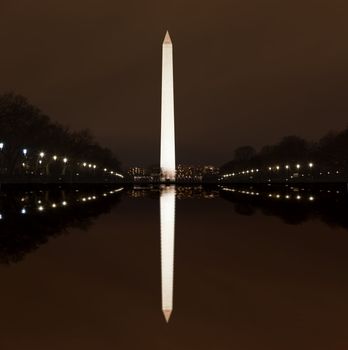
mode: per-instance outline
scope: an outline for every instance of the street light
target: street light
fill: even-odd
[[[297,164],[296,167],[298,170],[300,168],[300,164]]]
[[[4,143],[2,142],[0,142],[0,150],[3,150],[4,146]]]
[[[53,157],[53,160],[57,161],[55,160],[57,160],[57,156],[55,154]]]
[[[42,159],[45,155],[45,153],[44,152],[40,152],[39,155]]]
[[[309,167],[312,168],[313,167],[313,163],[309,163]]]
[[[64,163],[67,163],[68,161],[67,157],[66,159],[65,157],[63,160]]]
[[[28,152],[28,151],[25,147],[22,151],[23,155],[26,156]]]

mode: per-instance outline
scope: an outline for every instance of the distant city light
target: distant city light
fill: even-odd
[[[44,209],[44,207],[43,206],[39,206],[38,209],[39,211],[43,211]]]
[[[28,151],[25,147],[22,151],[23,155],[26,156],[28,152]]]
[[[65,158],[63,158],[63,162],[66,163],[68,162],[68,160],[65,156]]]
[[[45,153],[44,152],[40,152],[39,155],[42,159],[45,155]]]
[[[300,168],[300,164],[296,164],[296,168],[299,169]]]
[[[4,147],[4,143],[2,142],[0,142],[0,149],[1,151]]]
[[[64,200],[62,203],[63,206],[66,206],[67,204],[66,200],[65,202]]]
[[[84,161],[83,166],[86,167],[87,165],[86,161],[85,163]]]
[[[55,155],[53,156],[53,160],[57,160],[58,157]]]
[[[285,168],[288,169],[289,169],[289,165],[285,165]]]
[[[26,214],[26,209],[24,208],[21,209],[21,214]]]
[[[313,167],[313,163],[309,163],[309,167],[312,168]]]

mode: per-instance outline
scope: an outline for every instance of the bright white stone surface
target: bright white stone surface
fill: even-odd
[[[174,116],[174,98],[173,65],[173,47],[171,39],[167,30],[162,47],[162,86],[161,109],[161,153],[160,158],[161,176],[161,180],[164,181],[168,180],[173,182],[175,179],[175,139]]]

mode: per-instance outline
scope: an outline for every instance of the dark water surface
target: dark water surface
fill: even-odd
[[[158,189],[124,189],[32,191],[0,191],[0,311],[0,350],[155,349],[234,349],[240,350],[263,349],[326,349],[348,349],[348,202],[345,186],[321,189],[295,188],[224,188],[208,189],[176,188],[175,219],[175,255],[173,309],[169,323],[165,321],[162,311],[161,266],[160,193]],[[162,230],[171,223],[162,217]]]

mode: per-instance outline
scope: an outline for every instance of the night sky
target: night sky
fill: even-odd
[[[348,5],[346,1],[295,0],[271,1],[244,0],[226,1],[168,1],[52,0],[14,1],[2,2],[0,13],[0,92],[13,91],[24,95],[54,119],[75,129],[90,128],[100,143],[113,149],[125,166],[138,164],[147,165],[159,162],[161,55],[161,46],[166,29],[170,31],[174,46],[174,65],[177,163],[220,164],[231,159],[235,147],[248,144],[258,147],[275,142],[285,135],[296,134],[313,140],[330,130],[339,130],[347,126],[348,106],[348,20]]]

